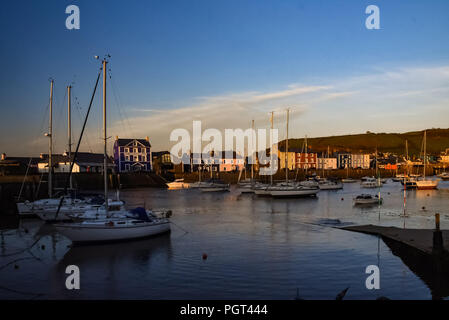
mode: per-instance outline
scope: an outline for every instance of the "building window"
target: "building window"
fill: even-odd
[[[125,152],[128,153],[129,153],[129,148],[125,148]]]
[[[130,159],[129,155],[126,155],[125,158],[126,161],[130,161]]]
[[[129,171],[130,169],[130,165],[129,164],[125,164],[125,171]]]

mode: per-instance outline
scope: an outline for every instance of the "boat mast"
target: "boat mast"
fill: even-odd
[[[272,142],[270,154],[270,165],[272,169],[273,167],[273,141],[270,142]],[[274,113],[272,110],[270,119],[271,127],[271,134],[273,134],[273,121]],[[273,172],[270,176],[270,185],[273,185],[273,177],[274,173]]]
[[[289,119],[289,110],[287,107],[287,113],[286,130],[286,140],[285,157],[285,164],[286,180],[287,185],[288,183],[288,137]]]
[[[106,92],[107,70],[107,63],[106,58],[102,61],[103,69],[103,116],[104,150],[104,161],[103,165],[104,187],[105,210],[107,218],[108,216],[108,185],[107,162],[107,128],[106,97]]]
[[[71,148],[72,144],[71,139],[71,88],[73,88],[69,85],[68,87],[67,85],[68,105],[68,153],[69,161],[72,161],[71,156]],[[73,188],[72,179],[72,175],[70,175],[70,179],[69,186],[71,190]]]
[[[426,166],[427,162],[426,157],[426,129],[424,132],[424,165],[423,180],[425,180],[426,176]]]
[[[49,116],[49,131],[47,135],[49,138],[49,148],[48,169],[48,194],[51,199],[52,195],[52,171],[53,167],[52,158],[53,147],[52,140],[52,112],[53,92],[54,80],[52,79],[49,81],[51,82],[50,87],[50,95]]]
[[[307,136],[306,134],[305,137],[305,157],[307,157],[307,160],[309,155],[308,151]],[[307,178],[308,168],[308,159],[305,164],[305,174]]]
[[[253,186],[254,182],[254,151],[256,150],[252,150],[251,159],[251,183]],[[255,136],[254,131],[255,129],[254,124],[254,120],[252,120],[252,132],[251,130],[252,137],[251,141],[252,139],[251,145],[252,143],[251,149],[253,148]]]

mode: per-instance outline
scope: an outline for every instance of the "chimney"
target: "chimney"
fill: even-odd
[[[149,141],[149,137],[147,135],[146,138],[145,138],[148,143]]]
[[[1,160],[3,160],[1,161],[6,160],[6,153],[2,153],[1,156]]]

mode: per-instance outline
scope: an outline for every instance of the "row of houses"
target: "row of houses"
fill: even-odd
[[[285,151],[280,151],[278,152],[280,168],[284,170],[286,163],[286,157],[287,159],[287,165],[290,170],[300,169],[304,170],[311,169],[323,169],[327,170],[348,168],[359,169],[369,169],[371,166],[371,159],[369,154],[362,154],[340,153],[330,155],[313,152],[304,152],[301,150],[290,149],[286,155]]]
[[[181,160],[183,164],[175,166],[168,151],[152,152],[149,138],[141,139],[125,139],[116,137],[113,148],[113,156],[107,158],[108,171],[119,173],[129,172],[152,171],[162,175],[174,171],[182,172],[203,171],[227,172],[238,171],[250,167],[248,159],[234,152],[217,152],[210,154],[184,154]],[[310,151],[306,152],[302,150],[292,148],[287,152],[278,149],[279,168],[284,170],[287,157],[287,165],[290,170],[303,169],[328,170],[349,168],[354,169],[368,169],[376,166],[376,159],[378,167],[392,170],[397,169],[398,156],[388,155],[378,158],[368,154],[338,153],[329,154]],[[8,157],[3,153],[0,162],[0,174],[18,174],[23,173],[27,170],[31,173],[36,172],[43,173],[48,172],[48,154],[42,154],[38,157],[31,158],[23,157]],[[102,173],[103,169],[104,155],[84,152],[79,152],[72,171],[78,173],[84,172],[89,173]],[[54,154],[52,160],[54,172],[69,172],[73,155],[65,154]],[[442,163],[449,165],[449,149],[437,160]]]
[[[113,156],[106,159],[108,171],[120,173],[124,172],[153,171],[153,161],[150,142],[148,136],[144,139],[120,139],[116,137],[113,148]],[[3,153],[0,160],[0,174],[4,175],[9,174],[38,173],[45,173],[49,171],[49,154],[42,154],[38,157],[9,157]],[[102,173],[104,165],[104,155],[100,153],[78,152],[75,162],[74,161],[72,172],[77,173]],[[74,158],[74,152],[70,155],[66,152],[62,154],[52,154],[52,162],[53,172],[58,173],[70,172],[70,165]]]

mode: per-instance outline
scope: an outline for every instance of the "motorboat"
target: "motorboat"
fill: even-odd
[[[363,194],[356,196],[353,200],[355,205],[372,204],[382,204],[383,200],[381,197],[380,199],[378,195],[376,195],[374,196],[370,194]]]
[[[364,188],[375,188],[382,187],[382,183],[379,179],[375,179],[375,178],[370,177],[368,178],[362,178],[361,187]]]

